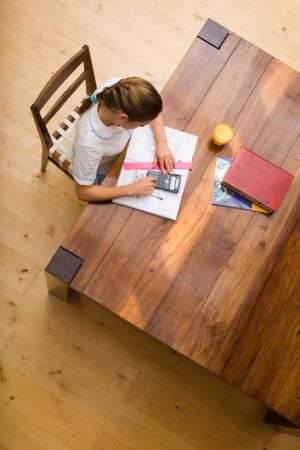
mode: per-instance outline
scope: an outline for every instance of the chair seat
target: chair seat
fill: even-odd
[[[72,176],[73,166],[73,160],[74,154],[73,149],[73,145],[75,134],[75,125],[80,116],[76,110],[73,110],[69,115],[60,125],[55,131],[51,137],[53,144],[49,149],[49,156],[54,162],[58,164],[67,172]]]

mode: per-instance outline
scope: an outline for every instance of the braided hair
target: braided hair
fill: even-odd
[[[104,88],[104,90],[96,94],[97,100],[111,110],[124,112],[130,121],[150,121],[155,119],[162,110],[162,100],[160,95],[151,83],[139,77],[129,77],[121,80],[111,86]],[[83,113],[92,105],[92,101],[89,96],[82,105],[80,112]]]

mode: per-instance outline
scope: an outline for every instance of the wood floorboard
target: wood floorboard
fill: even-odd
[[[44,272],[45,266],[83,210],[84,203],[77,200],[72,182],[55,167],[48,167],[46,173],[40,174],[40,144],[29,108],[47,79],[84,43],[90,46],[97,82],[115,75],[137,75],[145,77],[161,90],[206,20],[210,17],[298,71],[300,67],[300,4],[298,0],[232,0],[228,1],[188,0],[175,2],[170,0],[23,0],[2,0],[0,26],[1,77],[0,130],[0,450],[262,450],[300,450],[299,438],[278,433],[261,422],[265,406],[132,327],[85,297],[73,296],[69,305],[47,294]],[[299,163],[299,145],[295,145],[289,164],[293,167]],[[271,87],[262,85],[266,96]],[[239,117],[247,118],[247,111],[242,111]],[[275,78],[285,75],[277,72]]]

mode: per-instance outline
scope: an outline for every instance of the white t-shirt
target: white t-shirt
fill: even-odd
[[[98,103],[91,106],[80,118],[75,125],[76,133],[74,144],[73,177],[76,182],[81,185],[92,185],[96,178],[97,173],[106,174],[113,161],[115,160],[117,155],[121,153],[132,134],[133,130],[128,130],[120,127],[110,126],[106,126],[100,119],[97,111],[98,107]],[[97,88],[96,93],[101,92],[105,87],[113,85],[121,79],[121,77],[115,77],[106,81]]]

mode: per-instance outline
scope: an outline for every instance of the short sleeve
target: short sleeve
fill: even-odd
[[[96,178],[98,166],[100,161],[103,156],[101,152],[95,150],[94,148],[82,145],[77,143],[76,145],[74,158],[73,163],[73,177],[76,182],[81,185],[92,185]]]

